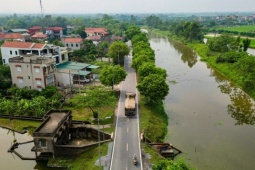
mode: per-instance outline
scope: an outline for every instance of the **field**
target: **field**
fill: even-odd
[[[255,32],[255,25],[245,25],[241,26],[231,26],[233,27],[220,26],[214,27],[214,29],[219,30],[226,30],[230,31],[245,32]]]

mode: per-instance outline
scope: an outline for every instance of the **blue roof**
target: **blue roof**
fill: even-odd
[[[80,63],[74,62],[66,62],[64,63],[59,64],[55,67],[58,69],[65,69],[80,70],[86,68],[91,64]]]

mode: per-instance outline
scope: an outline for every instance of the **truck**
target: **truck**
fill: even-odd
[[[125,95],[125,115],[127,116],[131,116],[135,115],[136,108],[136,104],[135,100],[136,94],[132,92],[127,92]]]

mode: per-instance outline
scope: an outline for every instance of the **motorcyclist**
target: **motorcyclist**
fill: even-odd
[[[133,159],[136,160],[137,160],[136,154],[134,154]]]

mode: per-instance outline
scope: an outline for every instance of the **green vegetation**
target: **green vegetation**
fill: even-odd
[[[102,167],[95,165],[96,159],[97,161],[99,154],[98,156],[99,151],[97,146],[95,146],[88,149],[88,150],[78,155],[77,157],[73,158],[66,157],[58,158],[53,158],[48,162],[48,166],[60,165],[62,167],[66,167],[71,170],[88,170],[86,169],[93,170],[99,170],[103,169]],[[107,154],[108,148],[108,143],[107,143],[100,145],[100,155],[103,156]],[[105,162],[101,162],[102,165]]]
[[[244,52],[241,56],[236,59],[237,61],[233,63],[234,62],[221,62],[217,64],[217,58],[223,54],[218,53],[214,53],[214,55],[209,55],[211,54],[209,49],[207,45],[201,44],[197,44],[193,43],[188,45],[195,49],[202,58],[202,60],[207,62],[214,68],[230,79],[243,89],[245,91],[253,98],[255,98],[255,93],[254,89],[255,79],[254,72],[255,74],[254,66],[255,58],[251,56],[247,56]],[[228,54],[224,54],[223,56],[229,56],[227,57],[234,56]],[[238,55],[233,55],[235,56],[235,57]]]
[[[94,116],[92,110],[89,108],[91,108],[99,114],[99,118],[103,120],[99,123],[101,124],[108,124],[106,123],[112,124],[113,122],[115,108],[117,101],[118,95],[117,93],[113,93],[110,89],[102,86],[86,86],[86,88],[84,88],[78,93],[73,96],[73,98],[69,99],[68,100],[66,104],[65,103],[62,109],[67,109],[72,110],[73,120],[94,121],[93,116]]]
[[[29,134],[32,134],[35,129],[42,123],[40,122],[32,121],[22,120],[18,120],[14,119],[10,121],[10,119],[2,118],[0,118],[0,126],[10,128],[8,129],[13,129],[13,130],[21,132],[25,130],[27,130]]]
[[[255,32],[255,25],[239,25],[235,26],[216,26],[211,29],[220,30],[234,31],[237,32]]]
[[[118,84],[126,78],[127,74],[124,68],[118,65],[113,65],[115,66],[107,66],[102,69],[100,73],[100,81],[103,85],[108,86],[112,86],[112,91],[115,84],[116,85]]]
[[[143,131],[145,132],[145,136],[154,142],[163,142],[167,133],[168,118],[164,110],[163,103],[163,102],[153,105],[149,105],[145,103],[145,101],[144,96],[141,96],[141,98],[139,102],[140,104],[140,125],[141,131]]]
[[[7,91],[8,98],[4,97],[0,99],[0,112],[3,114],[21,115],[32,116],[42,116],[50,109],[57,108],[59,107],[61,103],[60,98],[61,100],[62,96],[58,91],[56,87],[52,86],[48,86],[40,92],[36,90],[32,90],[28,88],[24,88],[20,89],[15,87],[9,88]]]

